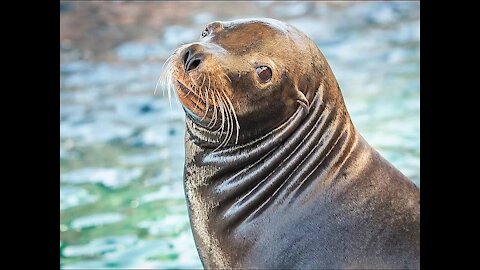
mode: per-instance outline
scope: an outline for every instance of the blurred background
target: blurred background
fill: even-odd
[[[125,1],[105,2],[60,2],[60,182],[60,268],[201,268],[190,229],[182,180],[184,156],[184,114],[176,99],[170,104],[159,88],[154,96],[154,89],[164,61],[179,44],[195,41],[209,21],[249,17],[271,17],[291,23],[315,40],[330,64],[338,80],[354,124],[371,145],[419,186],[419,121],[419,2],[278,2],[274,1],[252,2],[129,2]]]

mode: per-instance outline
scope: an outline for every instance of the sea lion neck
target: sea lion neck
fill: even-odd
[[[187,120],[186,145],[185,188],[188,201],[193,206],[201,204],[204,212],[190,212],[195,239],[210,247],[218,240],[212,239],[208,232],[213,230],[233,231],[238,224],[245,224],[258,218],[273,205],[286,207],[298,200],[309,200],[304,191],[312,188],[317,189],[323,185],[333,182],[352,150],[358,138],[343,103],[328,103],[323,95],[325,91],[320,90],[314,95],[308,114],[301,105],[286,122],[259,139],[243,145],[227,147],[217,151],[203,148],[198,142],[199,136]]]

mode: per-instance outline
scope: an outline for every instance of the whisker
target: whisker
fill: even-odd
[[[232,83],[231,79],[223,72],[221,73],[228,79],[230,83]]]
[[[231,137],[232,131],[232,120],[231,113],[228,106],[225,105],[225,108],[227,112],[227,128],[224,141],[223,140],[222,145],[226,145],[229,141]],[[222,98],[224,104],[226,103],[223,94],[221,94],[221,98]]]
[[[234,124],[232,115],[231,106],[227,106],[226,108],[228,113],[228,124],[227,135],[226,142],[227,144],[230,140],[233,134],[233,128]],[[228,99],[224,89],[226,83],[222,80],[221,79],[222,84],[223,84],[221,88],[220,87],[223,101],[228,104],[225,100]]]
[[[226,113],[226,105],[223,100],[221,95],[218,89],[219,89],[217,85],[220,82],[216,81],[215,80],[214,88],[216,92],[218,99],[219,103],[220,101],[220,105],[222,112],[222,117],[221,134],[220,138],[221,137],[225,131],[226,125],[225,127],[225,123],[228,123],[228,116]]]
[[[220,133],[219,140],[224,135],[225,125],[226,120],[225,105],[218,91],[216,93],[219,99],[220,103],[220,110],[222,118],[222,122],[220,127],[216,130],[214,131]],[[214,151],[215,151],[223,146],[225,142],[225,138],[217,147]],[[227,122],[228,124],[228,121]]]
[[[202,90],[206,79],[206,75],[204,74],[202,74],[203,78],[202,84],[200,86],[199,90],[202,95],[202,97],[204,97],[203,92]],[[205,103],[205,100],[204,101]]]
[[[214,131],[217,132],[220,130],[220,133],[223,133],[225,120],[225,113],[223,101],[221,99],[218,92],[215,91],[215,93],[218,98],[218,100],[217,100],[220,111],[221,117],[221,123],[220,127],[216,130]]]
[[[218,120],[218,104],[217,99],[215,93],[216,92],[212,89],[211,88],[212,102],[214,103],[213,106],[213,116],[208,126],[210,128],[214,127],[216,124]]]
[[[201,120],[203,121],[207,115],[209,110],[209,106],[208,99],[209,88],[208,87],[205,91],[205,99],[206,107],[205,112]],[[205,75],[204,78],[204,83],[206,77],[208,75],[209,79],[210,82],[210,78],[208,74],[207,75]],[[203,83],[202,84],[203,86]]]
[[[172,110],[171,101],[171,90],[172,84],[173,68],[173,64],[172,60],[174,55],[171,55],[165,62],[162,67],[162,72],[156,86],[154,92],[154,96],[156,93],[157,88],[158,90],[158,86],[161,82],[162,88],[162,94],[165,95],[165,89],[169,90],[168,91],[168,95],[169,99],[170,107]]]
[[[232,112],[236,127],[236,137],[235,144],[239,143],[238,142],[239,134],[240,130],[240,126],[239,124],[237,115],[233,105],[229,97],[224,93],[226,99],[230,107],[231,111]],[[233,134],[233,129],[232,132]]]
[[[210,93],[211,93],[213,105],[213,116],[211,120],[208,125],[209,128],[214,127],[216,123],[218,118],[217,107],[215,94],[213,89],[211,89],[211,79],[209,74],[209,84],[208,88]],[[213,125],[211,125],[212,123],[213,121]]]
[[[211,119],[214,120],[213,124],[210,126],[209,127],[213,128],[217,124],[219,116],[219,110],[221,115],[220,105],[219,101],[217,98],[218,95],[216,94],[215,83],[214,81],[211,90],[212,99],[214,103],[214,115],[215,117]],[[218,132],[218,129],[217,130]]]
[[[227,125],[226,130],[225,138],[224,139],[220,145],[223,146],[223,145],[227,145],[231,137],[232,128],[232,118],[231,113],[225,101],[224,94],[225,96],[224,88],[225,84],[218,75],[218,79],[219,84],[222,83],[219,88],[222,92],[218,91],[219,95],[219,97],[222,101],[222,103],[223,107],[226,112],[225,114],[227,119],[226,120]]]
[[[198,85],[196,84],[196,80],[193,79],[191,74],[188,74],[189,80],[189,81],[193,83],[193,87],[191,87],[195,92],[198,88]]]
[[[198,96],[199,96],[198,89],[199,91],[199,88],[197,84],[197,81],[200,76],[200,75],[196,78],[198,79],[193,79],[193,76],[190,74],[188,74],[188,76],[190,80],[193,84],[193,87],[192,88],[194,93]]]
[[[171,99],[171,95],[172,89],[171,91],[172,84],[173,68],[172,66],[170,73],[169,71],[168,80],[168,92],[167,90],[168,96],[170,109],[172,110]]]
[[[155,95],[159,84],[162,80],[162,78],[166,72],[167,68],[171,64],[171,60],[172,60],[174,55],[172,53],[172,55],[168,57],[165,61],[162,66],[160,75],[158,79],[157,80],[156,85],[154,91],[154,95]],[[163,91],[164,93],[164,88]]]
[[[185,97],[189,97],[187,96],[192,92],[194,91],[192,90],[193,88],[190,84],[189,86],[191,87],[188,87],[189,90],[185,96]],[[183,80],[183,81],[187,81],[185,79],[185,74]]]
[[[239,143],[238,142],[239,133],[240,129],[240,125],[239,124],[237,115],[233,105],[230,99],[226,93],[224,92],[225,87],[222,88],[223,94],[229,106],[229,111],[233,114],[232,125],[232,136],[233,134],[233,127],[235,124],[236,128],[236,137],[235,144]],[[230,80],[228,76],[223,72],[222,73],[223,76]],[[226,84],[226,82],[223,83]],[[233,122],[234,121],[236,122]]]

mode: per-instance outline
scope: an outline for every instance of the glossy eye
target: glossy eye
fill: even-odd
[[[256,68],[256,72],[259,78],[262,83],[265,83],[270,80],[272,76],[272,72],[270,68],[266,66],[260,66]]]
[[[202,33],[201,36],[202,37],[203,37],[207,36],[209,32],[208,33],[208,28],[205,28]]]

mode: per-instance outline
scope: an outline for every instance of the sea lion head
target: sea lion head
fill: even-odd
[[[301,105],[308,114],[309,104],[322,84],[338,87],[326,60],[314,42],[298,29],[281,21],[270,19],[243,19],[231,21],[216,21],[208,24],[201,33],[198,41],[180,46],[167,62],[165,70],[171,84],[175,86],[176,93],[186,113],[188,119],[201,128],[217,133],[218,137],[222,137],[221,144],[237,143],[258,138],[278,126],[292,115]]]

